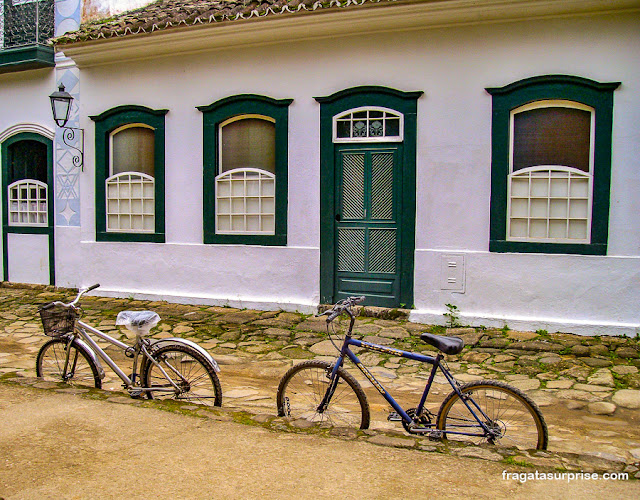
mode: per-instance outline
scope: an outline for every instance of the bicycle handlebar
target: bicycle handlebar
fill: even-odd
[[[67,308],[75,308],[81,297],[88,292],[98,288],[101,284],[95,284],[83,290],[80,290],[78,294],[74,300],[70,303],[66,303],[59,301],[55,301],[47,304],[41,307],[41,309],[46,310],[52,307],[57,306],[61,306]]]
[[[327,324],[332,322],[334,320],[344,312],[346,311],[350,315],[352,315],[350,308],[355,305],[365,300],[365,296],[352,296],[338,302],[330,309],[316,316],[328,315],[327,321],[326,319]]]

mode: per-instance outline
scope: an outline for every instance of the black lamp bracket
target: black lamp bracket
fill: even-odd
[[[64,144],[78,153],[73,153],[72,162],[75,167],[80,167],[83,173],[84,171],[84,130],[79,128],[69,127],[66,126],[62,128],[63,135],[62,136]],[[76,134],[77,132],[82,146],[79,148],[74,145],[76,138]]]

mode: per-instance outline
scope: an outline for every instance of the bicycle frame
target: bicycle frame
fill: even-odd
[[[76,336],[80,336],[83,341],[89,346],[91,351],[99,356],[118,376],[123,382],[126,388],[130,389],[134,387],[141,392],[180,392],[180,389],[167,374],[163,367],[158,364],[148,352],[144,345],[139,338],[134,346],[130,346],[77,319],[75,331],[70,338],[70,343]],[[135,381],[137,373],[138,363],[138,356],[141,351],[149,362],[154,363],[174,388],[149,387],[151,388],[137,387]],[[133,369],[131,378],[125,374],[113,360],[91,337],[88,332],[90,332],[100,338],[118,347],[124,351],[134,349]],[[102,376],[104,371],[97,358],[95,360]],[[174,368],[170,365],[168,365],[174,373],[181,378],[183,378],[181,374]],[[69,352],[67,352],[67,358],[65,361],[65,371],[68,366],[69,360]]]
[[[387,347],[351,338],[355,318],[351,311],[347,311],[351,318],[351,322],[340,353],[332,369],[330,377],[331,382],[323,399],[318,407],[318,411],[324,411],[329,403],[337,384],[337,375],[339,368],[343,365],[345,357],[349,358],[404,421],[410,425],[418,425],[366,367],[362,363],[350,348],[351,345],[369,350],[393,355],[433,365],[432,369],[416,411],[416,415],[421,415],[436,374],[439,369],[483,430],[483,434],[447,430],[443,433],[480,437],[493,434],[484,421],[491,421],[474,400],[469,396],[462,394],[454,377],[441,362],[445,358],[440,352],[434,357]],[[479,416],[469,403],[469,400],[480,414]],[[431,423],[430,428],[435,425]]]

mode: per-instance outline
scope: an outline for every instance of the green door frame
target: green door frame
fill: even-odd
[[[371,106],[387,108],[397,111],[404,116],[404,137],[401,158],[403,172],[401,193],[402,207],[401,213],[402,223],[399,228],[401,245],[400,286],[400,294],[398,304],[409,308],[413,303],[413,286],[415,239],[416,181],[417,99],[423,95],[423,91],[405,92],[381,86],[361,86],[340,91],[328,96],[315,98],[320,105],[320,158],[321,162],[320,223],[320,300],[324,303],[334,303],[335,275],[335,250],[336,246],[334,226],[336,211],[335,191],[336,175],[335,150],[333,139],[333,116],[358,107]]]
[[[8,282],[9,278],[7,243],[8,245],[8,234],[44,234],[48,236],[49,260],[49,280],[51,285],[55,285],[54,224],[54,204],[55,194],[54,190],[53,151],[53,141],[47,137],[36,133],[28,132],[20,132],[3,141],[1,145],[2,189],[1,201],[3,205],[2,216],[3,260],[3,280]],[[7,202],[8,198],[9,172],[8,163],[8,146],[23,140],[33,140],[43,143],[47,148],[47,183],[48,223],[47,227],[35,227],[9,226]]]

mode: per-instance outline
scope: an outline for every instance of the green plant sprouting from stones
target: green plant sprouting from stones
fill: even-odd
[[[459,319],[458,306],[448,303],[444,305],[448,311],[443,314],[447,319],[447,327],[452,328],[460,326]]]

